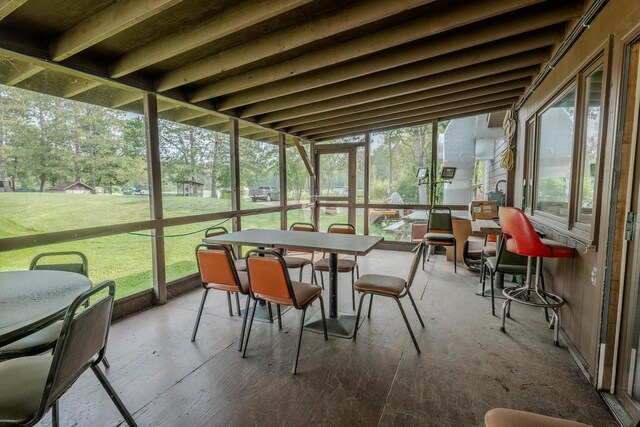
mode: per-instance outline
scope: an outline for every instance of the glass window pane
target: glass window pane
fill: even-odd
[[[312,217],[312,212],[311,208],[307,208],[303,209],[299,209],[291,210],[287,212],[287,221],[288,227],[297,222],[308,223],[313,224]]]
[[[596,186],[596,179],[600,140],[602,92],[602,82],[603,70],[600,68],[587,76],[585,83],[585,96],[584,139],[582,149],[582,155],[581,164],[582,174],[579,195],[579,205],[578,220],[582,222],[588,222],[592,219]]]
[[[106,280],[113,280],[116,284],[116,297],[119,298],[133,294],[143,290],[152,288],[152,264],[151,239],[143,235],[151,233],[143,230],[142,235],[122,234],[50,245],[6,252],[0,252],[0,271],[28,270],[31,260],[38,254],[48,252],[75,251],[81,252],[87,257],[89,277],[94,285]],[[73,262],[71,258],[65,258],[62,262]]]
[[[230,154],[228,134],[165,120],[159,120],[159,125],[164,217],[173,217],[227,211],[231,209],[230,185]]]
[[[536,205],[537,210],[565,218],[569,217],[568,213],[571,182],[571,172],[575,116],[576,94],[577,89],[573,88],[555,102],[540,116],[540,139],[537,152]]]
[[[276,135],[276,142],[266,142],[242,137],[239,141],[241,200],[241,209],[249,209],[279,205],[280,196],[279,187],[279,152]]]
[[[319,154],[319,174],[320,180],[319,187],[319,195],[327,197],[345,197],[349,196],[348,192],[349,166],[349,152],[340,152],[338,153],[323,153]]]
[[[522,203],[523,209],[527,209],[531,207],[531,198],[533,185],[533,181],[532,177],[533,173],[533,164],[535,145],[535,121],[532,120],[527,123],[525,155],[524,163],[523,188],[523,201]]]
[[[372,203],[409,204],[428,204],[428,185],[419,185],[416,176],[418,168],[429,166],[431,162],[432,144],[432,127],[430,124],[411,128],[404,128],[381,132],[371,134],[370,191],[370,199]]]
[[[319,231],[323,232],[327,232],[329,225],[336,223],[345,224],[349,222],[348,217],[348,206],[321,206],[319,209]]]
[[[0,237],[10,237],[149,220],[149,200],[144,122],[141,116],[134,114],[11,87],[0,86]],[[40,73],[28,80],[38,81]]]
[[[287,145],[286,150],[287,187],[287,204],[306,203],[310,201],[309,188],[310,190],[310,176],[298,149],[296,145]],[[308,155],[308,145],[302,147]]]
[[[369,235],[374,236],[381,236],[388,241],[411,241],[411,217],[408,216],[414,211],[408,209],[369,209]]]

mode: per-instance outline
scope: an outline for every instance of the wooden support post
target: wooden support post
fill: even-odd
[[[369,235],[369,200],[370,196],[369,194],[370,190],[369,186],[370,172],[370,145],[371,139],[370,132],[365,133],[364,164],[364,186],[363,191],[364,203],[363,232],[365,235]]]
[[[348,203],[348,222],[356,228],[356,210],[355,206],[356,202],[357,184],[357,148],[351,148],[348,152],[348,171],[349,175],[348,182],[348,192],[349,196]]]
[[[155,94],[151,93],[145,93],[143,97],[143,104],[145,119],[148,168],[148,177],[150,192],[150,216],[152,220],[163,219],[163,213],[161,171],[157,106],[157,99]],[[164,232],[164,228],[156,228],[152,230],[156,237],[152,238],[152,259],[153,283],[155,304],[161,305],[167,302],[165,262],[164,238],[159,236],[163,236]]]
[[[229,118],[230,158],[231,191],[231,199],[232,211],[236,212],[240,210],[240,182],[239,159],[239,133],[238,120],[234,118]],[[233,231],[237,231],[241,230],[241,218],[237,217],[234,217],[233,222]]]
[[[311,142],[309,147],[310,163],[314,165],[313,170],[314,174],[311,174],[310,187],[310,200],[313,204],[312,209],[312,222],[317,230],[319,231],[319,209],[317,197],[319,189],[319,174],[318,159],[317,154],[315,148],[315,142]]]
[[[438,120],[434,120],[432,123],[432,152],[431,163],[430,180],[430,184],[429,188],[430,194],[429,201],[430,199],[430,205],[428,208],[437,204],[437,187],[436,183],[437,177],[438,135]]]
[[[287,184],[286,159],[286,141],[284,133],[279,133],[279,166],[280,198],[280,206],[284,207],[288,204],[287,197],[287,191],[288,193]],[[280,211],[281,219],[281,229],[286,230],[287,228],[287,210]]]

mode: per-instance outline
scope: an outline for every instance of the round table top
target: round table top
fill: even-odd
[[[44,270],[30,271],[0,272],[0,346],[6,345],[21,338],[38,329],[48,325],[64,316],[67,309],[76,297],[91,288],[91,281],[86,277],[78,273]]]

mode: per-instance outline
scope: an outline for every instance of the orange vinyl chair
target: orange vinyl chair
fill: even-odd
[[[307,265],[312,265],[312,283],[314,282],[313,265],[315,251],[299,250],[295,250],[287,250],[284,257],[285,262],[288,269],[299,269],[299,280],[301,283],[304,269]],[[310,232],[315,232],[316,230],[314,225],[310,223],[296,222],[289,227],[289,230],[293,231]],[[311,259],[300,256],[294,256],[297,255],[307,255],[311,253]]]
[[[247,295],[245,315],[242,327],[239,348],[241,352],[246,322],[246,311],[248,311],[249,301],[249,281],[247,272],[237,271],[232,254],[226,245],[212,244],[201,244],[196,247],[196,258],[202,287],[204,291],[202,297],[192,335],[191,342],[195,341],[204,306],[209,290],[213,289],[227,292],[230,313],[231,311],[231,303],[230,294],[235,292],[237,299],[239,294]]]
[[[574,421],[551,417],[517,410],[498,408],[493,408],[485,414],[485,427],[590,427],[589,425]]]
[[[411,229],[411,243],[419,243],[424,241],[424,237],[428,230],[428,224],[424,223],[413,223]],[[426,253],[427,252],[423,251],[422,264],[423,270],[426,258]]]
[[[376,274],[366,274],[356,281],[354,287],[361,295],[359,306],[356,318],[356,324],[353,339],[356,339],[361,310],[364,299],[367,294],[371,295],[369,310],[369,317],[371,313],[371,306],[374,295],[393,298],[398,305],[417,351],[419,354],[421,351],[404,310],[400,301],[401,298],[408,295],[423,328],[425,326],[414,300],[410,292],[411,287],[415,278],[416,272],[424,251],[425,244],[421,241],[418,246],[414,249],[415,253],[409,272],[407,280],[398,277]]]
[[[290,306],[302,312],[296,354],[292,373],[296,375],[300,350],[306,310],[316,299],[320,299],[320,304],[325,340],[328,339],[322,290],[319,286],[308,283],[291,281],[284,259],[280,254],[267,250],[250,250],[246,256],[248,269],[250,297],[254,299],[254,303],[248,329],[242,357],[246,355],[251,329],[257,305],[260,300],[276,304],[280,319],[280,305]],[[283,325],[279,324],[280,330]]]
[[[357,261],[357,255],[355,255],[353,259],[339,258],[337,267],[338,273],[351,273],[352,289],[352,307],[355,311],[355,292],[353,288],[356,278],[360,279],[359,268]],[[334,223],[329,226],[328,233],[347,234],[356,235],[356,230],[354,226],[350,224],[346,224]],[[323,258],[315,262],[314,267],[314,271],[319,271],[321,280],[322,287],[324,290],[324,283],[323,272],[330,272],[329,259],[323,256]]]

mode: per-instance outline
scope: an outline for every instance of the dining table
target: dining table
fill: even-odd
[[[261,248],[295,249],[300,250],[323,252],[329,255],[329,314],[326,320],[328,333],[333,336],[345,338],[351,338],[355,329],[356,316],[351,313],[338,313],[338,255],[352,255],[363,256],[367,254],[382,241],[382,237],[332,233],[266,229],[249,229],[241,231],[204,238],[202,242],[237,246],[238,245],[255,246]],[[305,325],[305,329],[321,333],[323,331],[321,319],[312,318]]]
[[[28,270],[26,271],[14,271],[0,272],[0,347],[10,344],[63,318],[68,308],[77,297],[91,288],[92,284],[87,277],[78,273],[46,270]]]

